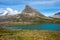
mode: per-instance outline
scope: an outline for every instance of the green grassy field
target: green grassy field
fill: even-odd
[[[10,30],[2,29],[1,27],[0,32],[0,40],[60,40],[60,31],[56,31],[48,30]]]

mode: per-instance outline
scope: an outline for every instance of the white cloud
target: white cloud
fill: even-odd
[[[51,0],[49,1],[54,1],[59,2],[60,0]]]
[[[13,9],[11,8],[6,8],[7,11],[13,11]]]
[[[30,3],[32,4],[53,4],[60,1],[60,0],[48,0],[46,1],[34,1]]]
[[[53,12],[44,12],[46,13],[41,12],[46,16],[52,16],[57,13],[60,12],[60,9],[59,11]]]
[[[49,4],[54,3],[54,1],[50,2],[51,1],[41,1],[43,2],[38,1],[36,2],[31,3],[34,4]]]
[[[18,11],[16,10],[13,12],[18,13]]]
[[[47,13],[49,12],[43,14],[46,16],[51,16],[55,14],[53,13]]]
[[[60,12],[60,10],[59,10],[55,12],[54,13],[54,14]]]

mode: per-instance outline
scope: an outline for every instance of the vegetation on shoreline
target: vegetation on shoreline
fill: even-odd
[[[24,21],[23,23],[23,21],[19,23],[19,22],[14,23],[16,22],[9,23],[11,22],[4,24],[6,23],[0,24],[0,26],[17,26],[26,25],[37,24],[60,24],[60,19],[59,21],[57,20],[52,21],[54,20],[45,20],[39,21],[33,20],[35,21],[28,21],[30,22]],[[24,24],[24,22],[25,22],[25,23]]]

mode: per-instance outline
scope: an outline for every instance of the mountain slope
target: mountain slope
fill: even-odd
[[[1,17],[0,18],[4,18],[2,20],[2,22],[7,21],[12,22],[10,21],[15,22],[27,22],[40,23],[60,23],[60,19],[56,19],[49,17],[47,17],[37,11],[28,5],[27,4],[25,8],[20,14],[12,15],[11,17],[10,12],[11,14],[15,14],[16,13],[12,13],[10,9],[9,12],[6,13],[5,16]],[[55,15],[57,15],[56,13]]]
[[[28,5],[26,5],[24,10],[23,10],[21,14],[28,16],[36,17],[37,15],[37,17],[41,16],[45,16],[43,15],[34,9]]]
[[[45,16],[34,9],[28,5],[26,5],[25,8],[21,13],[21,14],[16,15],[21,18],[18,18],[18,20],[21,19],[23,21],[41,21],[52,20],[51,18]]]
[[[16,14],[16,15],[11,16],[12,14],[15,14],[15,13],[13,13],[14,12],[13,10],[8,8],[8,11],[5,13],[5,16],[3,18],[4,18],[4,20],[7,20],[7,21],[40,21],[40,22],[47,22],[47,20],[49,21],[49,20],[51,20],[51,18],[47,17],[37,11],[28,5],[25,6],[25,9],[21,12],[21,14]],[[13,12],[12,12],[13,11]],[[6,18],[6,19],[5,19]]]
[[[2,14],[0,16],[4,16],[15,15],[19,13],[17,11],[12,9],[13,8],[6,8]]]
[[[52,16],[54,18],[60,18],[60,12],[57,13]]]

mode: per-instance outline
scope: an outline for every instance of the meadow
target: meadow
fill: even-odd
[[[56,31],[48,30],[12,30],[0,28],[0,40],[60,40],[60,31]]]

